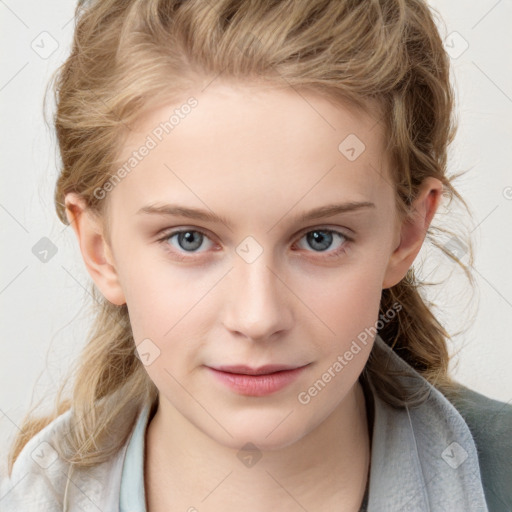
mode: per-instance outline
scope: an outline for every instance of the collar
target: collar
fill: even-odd
[[[484,512],[488,510],[482,485],[477,452],[469,427],[454,406],[433,386],[401,358],[377,334],[372,357],[379,357],[391,372],[401,372],[396,378],[406,385],[425,389],[427,398],[419,405],[396,408],[383,401],[379,396],[373,378],[368,379],[374,400],[374,422],[369,487],[368,512],[427,511],[462,510],[466,512]]]

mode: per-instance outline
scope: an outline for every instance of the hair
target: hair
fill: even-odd
[[[447,150],[455,135],[454,94],[450,81],[450,63],[434,20],[437,13],[422,0],[216,0],[92,0],[80,0],[76,8],[74,39],[71,54],[54,75],[53,91],[57,106],[54,120],[62,164],[55,191],[55,204],[58,218],[67,225],[64,200],[66,193],[78,192],[91,212],[104,219],[108,202],[93,193],[112,177],[125,137],[144,111],[209,82],[218,76],[251,84],[256,82],[317,92],[366,111],[384,126],[398,215],[403,219],[412,214],[410,207],[425,177],[435,177],[443,183],[443,198],[459,200],[470,214],[469,208],[451,182],[460,175],[446,176]],[[72,409],[71,430],[56,451],[73,465],[91,466],[109,459],[126,441],[132,425],[115,425],[122,411],[157,402],[159,392],[137,356],[126,305],[118,306],[106,300],[91,282],[96,316],[83,351],[68,375],[75,377],[71,398],[62,398],[64,383],[57,393],[53,413],[39,418],[27,412],[8,456],[9,472],[26,442],[63,412]],[[431,311],[431,304],[422,296],[427,283],[419,279],[412,267],[398,284],[382,291],[380,313],[384,315],[399,303],[401,310],[377,331],[386,343],[429,382],[448,396],[458,391],[448,371],[449,355],[446,341],[451,337]],[[360,378],[373,377],[380,397],[395,407],[415,402],[373,350]],[[441,240],[454,232],[431,223],[425,239],[461,267],[473,286],[473,279],[467,266]],[[473,257],[471,241],[466,240],[472,265]],[[103,442],[116,426],[116,435]]]

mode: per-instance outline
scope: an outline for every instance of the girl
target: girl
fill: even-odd
[[[412,266],[443,198],[461,198],[446,175],[447,147],[454,137],[449,62],[429,7],[421,0],[255,0],[85,0],[78,3],[73,51],[58,74],[56,128],[63,165],[54,196],[59,219],[73,227],[93,286],[98,315],[76,369],[72,397],[57,396],[54,415],[43,419],[27,417],[9,455],[9,477],[1,483],[1,510],[244,511],[445,511],[511,510],[511,407],[464,388],[448,376],[448,334],[428,308]],[[454,251],[434,243],[462,266]]]

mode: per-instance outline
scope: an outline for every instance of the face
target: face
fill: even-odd
[[[203,92],[194,94],[195,106],[181,109],[178,121],[168,133],[161,126],[188,99],[154,109],[142,118],[124,145],[121,162],[128,162],[134,151],[145,154],[108,194],[112,257],[129,314],[136,344],[146,369],[160,393],[160,406],[174,410],[210,437],[227,446],[239,447],[249,440],[260,447],[270,449],[292,444],[311,432],[353,393],[358,378],[367,360],[373,341],[371,336],[355,350],[353,342],[376,323],[387,264],[398,240],[394,198],[383,148],[383,129],[374,117],[343,107],[318,94],[214,82]],[[221,366],[241,365],[255,369],[270,364],[298,370],[265,377],[241,377],[218,371]],[[325,384],[310,391],[320,379]],[[138,151],[145,144],[149,151]]]

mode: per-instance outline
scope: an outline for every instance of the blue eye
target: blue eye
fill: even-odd
[[[335,237],[341,238],[345,240],[349,240],[344,235],[336,231],[324,229],[318,229],[311,231],[307,232],[303,238],[305,238],[307,242],[311,247],[315,248],[315,252],[325,252],[332,244]]]
[[[166,242],[176,237],[178,248],[188,252],[195,251],[202,246],[204,239],[208,237],[203,233],[199,231],[195,230],[180,230],[182,231],[177,231],[166,234],[160,241]]]

